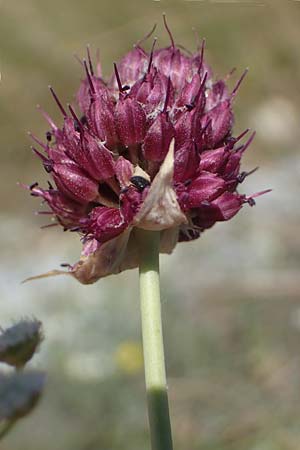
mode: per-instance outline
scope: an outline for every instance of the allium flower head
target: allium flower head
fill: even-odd
[[[43,113],[50,126],[45,144],[32,136],[44,151],[35,150],[55,184],[49,183],[49,189],[43,189],[35,183],[30,187],[32,195],[40,197],[49,205],[52,213],[65,230],[76,231],[82,235],[83,249],[80,261],[69,268],[69,273],[83,283],[92,283],[100,278],[138,265],[138,251],[135,233],[136,228],[161,231],[161,252],[171,253],[177,242],[193,240],[216,223],[231,219],[245,203],[254,204],[253,198],[259,194],[248,197],[237,192],[238,185],[246,176],[247,172],[240,172],[240,159],[255,135],[253,134],[241,144],[248,130],[236,137],[232,135],[233,117],[232,104],[245,72],[231,93],[223,80],[214,80],[211,70],[204,60],[204,45],[193,55],[177,47],[165,22],[172,43],[168,48],[155,49],[156,39],[150,52],[146,52],[139,43],[115,65],[112,76],[106,80],[102,77],[99,62],[95,71],[88,49],[88,60],[82,63],[85,73],[76,97],[77,107],[64,108],[52,88],[50,88],[63,116],[62,127],[57,126],[47,114]],[[62,273],[54,271],[48,274]]]

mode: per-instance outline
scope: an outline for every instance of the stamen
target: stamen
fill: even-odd
[[[39,227],[42,229],[44,229],[56,226],[59,224],[57,223],[53,223]]]
[[[205,84],[208,76],[208,72],[206,72],[202,80],[198,91],[191,104],[192,105],[187,105],[193,109],[195,107],[204,88],[205,88]]]
[[[157,41],[157,38],[154,38],[154,39],[151,50],[149,61],[147,72],[148,73],[149,73],[151,68],[153,57],[154,48]]]
[[[121,93],[125,90],[124,89],[122,86],[121,80],[119,75],[116,63],[114,63],[114,69],[117,82],[119,90],[120,94]]]
[[[68,104],[68,107],[73,118],[75,122],[74,127],[75,127],[75,131],[79,132],[83,132],[84,131],[82,123],[76,114],[74,110],[70,104]],[[76,129],[76,125],[77,127],[79,129]]]
[[[78,227],[73,227],[68,230],[71,232],[76,232],[80,231],[80,227],[76,226]]]
[[[50,131],[47,131],[46,134],[46,138],[49,143],[52,139],[52,135]]]
[[[101,49],[97,48],[96,53],[96,69],[97,75],[100,79],[102,76],[102,69],[100,59],[100,50]]]
[[[36,183],[31,183],[33,184],[29,185],[29,189],[31,190],[38,186],[38,182],[34,182]]]
[[[46,121],[47,121],[54,131],[56,131],[58,128],[54,122],[51,118],[40,106],[41,105],[36,105],[37,109],[41,112]]]
[[[234,97],[238,90],[243,80],[247,74],[249,70],[250,69],[246,68],[236,85],[231,94],[232,97]]]
[[[256,134],[256,132],[254,131],[248,140],[242,147],[242,152],[244,153],[248,147],[249,147],[253,140]]]
[[[248,202],[253,200],[253,199],[270,192],[272,192],[272,189],[265,189],[267,190],[260,191],[251,195],[252,196],[246,197],[245,198],[248,203],[250,203]]]
[[[47,145],[46,145],[41,141],[33,134],[29,131],[27,132],[29,133],[27,133],[33,141],[37,143],[39,145],[47,152],[49,149]]]
[[[169,101],[170,95],[171,83],[171,79],[169,76],[168,81],[166,94],[165,101],[163,111],[163,113],[166,113],[167,111],[167,109]]]
[[[258,166],[256,167],[250,171],[248,172],[244,171],[240,173],[237,177],[237,181],[240,183],[242,183],[245,179],[247,177],[257,171],[259,167]]]
[[[30,147],[33,152],[41,159],[43,163],[45,163],[49,161],[45,156],[46,155],[44,155],[34,147],[32,146]]]
[[[193,56],[193,53],[187,49],[187,48],[180,44],[176,44],[178,45],[176,46],[184,51],[191,57]]]
[[[86,74],[90,87],[90,89],[93,96],[95,94],[95,90],[91,76],[89,72],[86,60],[84,58],[83,62]]]
[[[154,25],[149,33],[145,36],[139,41],[134,45],[134,47],[138,47],[144,42],[151,37],[155,30],[157,26],[157,24],[154,24]]]
[[[209,119],[206,124],[200,132],[200,134],[199,138],[203,137],[203,136],[209,127],[209,125],[210,127],[212,123],[212,119]]]
[[[92,62],[91,58],[90,49],[89,43],[87,46],[87,53],[89,65],[91,75],[94,76],[94,71]]]
[[[247,129],[240,134],[240,135],[235,138],[235,143],[236,143],[242,139],[249,131],[250,130],[248,127]]]
[[[198,95],[200,94],[205,87],[206,81],[207,81],[208,73],[209,72],[205,72],[205,73],[200,86]]]
[[[171,41],[171,45],[173,49],[175,49],[175,45],[173,37],[171,32],[168,26],[166,19],[166,15],[167,14],[163,13],[163,17],[164,25],[167,31],[167,32],[169,35]]]
[[[74,52],[73,56],[80,65],[83,66],[83,63],[79,56],[75,53]]]
[[[52,87],[52,86],[48,85],[50,86],[48,86],[50,90],[52,95],[53,95],[54,99],[56,102],[58,106],[64,117],[65,119],[67,116],[66,112],[58,98],[55,92]]]
[[[233,67],[227,74],[224,79],[224,81],[227,81],[236,71],[237,70],[236,67]]]
[[[200,60],[199,64],[198,73],[200,74],[201,71],[203,66],[204,57],[204,53],[206,42],[205,38],[203,38],[201,46],[200,56]]]

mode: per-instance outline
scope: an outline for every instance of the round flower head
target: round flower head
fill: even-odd
[[[233,118],[232,104],[245,72],[231,93],[223,80],[214,80],[211,71],[204,59],[204,43],[194,55],[177,48],[165,21],[172,45],[162,49],[155,49],[156,39],[149,54],[138,44],[115,65],[112,76],[106,81],[102,77],[99,62],[95,72],[88,48],[88,60],[82,62],[85,74],[77,94],[78,107],[64,108],[51,87],[50,89],[63,116],[63,125],[59,127],[43,112],[51,128],[46,135],[46,144],[31,136],[43,148],[43,153],[34,148],[55,184],[50,183],[48,189],[42,189],[35,183],[30,187],[32,196],[42,197],[49,206],[52,213],[65,230],[76,231],[82,235],[83,249],[80,261],[69,268],[69,273],[83,283],[92,283],[107,275],[138,266],[138,250],[135,233],[136,228],[161,231],[161,252],[170,253],[178,242],[196,239],[204,231],[218,222],[229,220],[247,203],[253,206],[256,194],[248,197],[237,192],[238,185],[248,174],[240,171],[240,159],[253,138],[254,134],[241,143],[248,130],[236,137],[232,135]],[[63,271],[51,271],[49,275],[57,274]]]

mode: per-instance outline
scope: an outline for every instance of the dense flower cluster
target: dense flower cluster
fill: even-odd
[[[137,266],[138,259],[135,228],[161,231],[161,252],[171,252],[177,242],[193,240],[217,222],[230,220],[245,203],[254,204],[253,197],[238,194],[237,187],[248,173],[240,172],[241,157],[253,138],[253,133],[243,145],[239,143],[249,130],[236,137],[232,135],[233,116],[232,103],[243,76],[231,93],[223,80],[213,81],[212,73],[203,58],[204,45],[193,55],[176,47],[170,33],[171,43],[169,47],[155,50],[155,40],[151,52],[147,53],[139,43],[115,65],[114,72],[108,81],[103,80],[99,64],[96,73],[88,50],[88,60],[83,62],[85,77],[80,86],[77,96],[80,114],[69,105],[67,112],[51,87],[51,91],[63,115],[63,125],[60,129],[47,114],[43,113],[52,128],[46,133],[47,142],[43,143],[33,136],[45,152],[34,150],[42,160],[45,169],[51,175],[56,187],[49,183],[49,189],[42,189],[35,183],[30,187],[32,195],[42,197],[49,205],[53,214],[65,230],[77,231],[82,234],[84,245],[82,259],[68,270],[82,283],[90,283],[106,275]]]

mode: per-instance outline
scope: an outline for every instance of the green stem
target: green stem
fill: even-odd
[[[142,230],[138,230],[138,234],[140,253],[140,291],[143,345],[145,372],[149,421],[152,450],[173,450],[169,410],[166,377],[164,352],[161,315],[161,310],[159,276],[159,255],[160,233]]]
[[[7,422],[1,430],[0,433],[0,440],[2,440],[10,431],[14,426],[16,422],[16,420],[12,420],[12,421]]]

